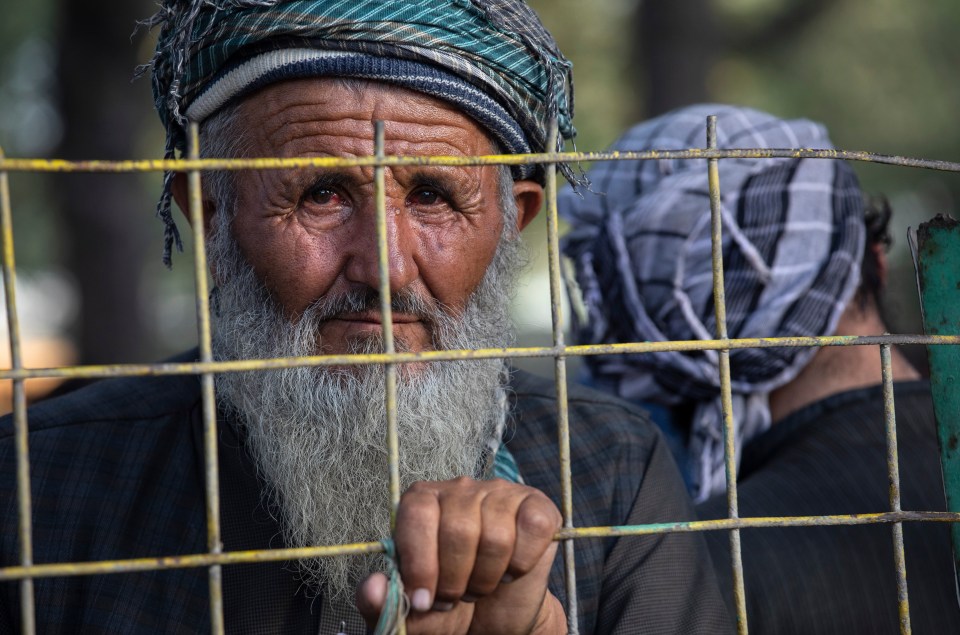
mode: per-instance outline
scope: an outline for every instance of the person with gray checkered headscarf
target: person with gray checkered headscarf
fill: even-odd
[[[877,345],[731,350],[730,359],[737,457],[738,503],[740,518],[807,517],[889,510],[885,379],[892,379],[903,509],[943,511],[945,504],[930,386],[897,347],[889,347],[889,366],[882,371]],[[729,337],[881,335],[889,331],[880,310],[888,272],[885,251],[889,244],[890,207],[882,197],[864,197],[849,164],[834,159],[720,159],[725,287]],[[586,342],[714,339],[715,333],[706,160],[701,159],[603,163],[591,173],[596,193],[580,198],[567,191],[561,199],[561,209],[574,226],[564,246],[574,259],[589,318],[577,331]],[[747,622],[752,633],[900,633],[893,546],[888,526],[878,524],[859,526],[772,527],[740,533]],[[701,520],[727,518],[716,351],[701,351],[587,358],[586,380],[650,407],[681,451]],[[678,110],[633,128],[615,146],[617,150],[685,149],[704,145],[706,115],[717,114],[719,148],[832,148],[824,126],[805,120],[783,120],[751,109],[704,104]],[[915,632],[947,633],[960,631],[949,529],[938,523],[906,523],[902,531],[910,576],[910,617]],[[708,532],[704,535],[728,610],[735,611],[730,544],[726,532]]]
[[[573,260],[588,319],[574,328],[581,343],[600,343],[715,339],[716,333],[711,265],[711,231],[706,159],[673,160],[600,162],[589,174],[595,192],[561,192],[560,212],[574,227],[565,240],[564,251]],[[860,281],[860,262],[865,242],[862,193],[852,168],[846,162],[820,159],[727,159],[719,161],[727,328],[730,338],[813,336],[831,334]],[[723,491],[725,485],[718,357],[716,350],[586,357],[586,380],[623,397],[676,411],[679,406],[689,408],[689,420],[674,419],[672,429],[681,430],[686,457],[679,457],[697,502]],[[705,146],[706,116],[717,115],[719,148],[833,148],[824,126],[808,120],[785,120],[748,108],[709,104],[683,108],[633,127],[613,145],[612,150],[684,149]],[[770,428],[768,393],[794,379],[817,350],[797,347],[732,349],[730,359],[737,454],[745,441]]]

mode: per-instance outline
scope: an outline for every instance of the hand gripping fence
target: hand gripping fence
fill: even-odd
[[[199,159],[199,135],[195,125],[190,130],[187,160],[75,161],[6,158],[0,151],[0,239],[12,368],[0,371],[1,380],[12,380],[17,478],[19,565],[0,567],[0,581],[19,580],[23,634],[35,634],[34,578],[89,575],[194,567],[208,567],[212,633],[224,633],[221,566],[387,551],[391,572],[392,609],[383,616],[377,632],[405,632],[405,601],[393,559],[391,541],[249,551],[223,552],[221,541],[214,374],[221,373],[309,366],[379,364],[384,366],[392,522],[400,497],[396,402],[396,365],[402,363],[497,358],[553,357],[558,403],[557,431],[563,525],[554,537],[563,543],[569,633],[578,633],[574,544],[581,539],[706,531],[729,531],[738,633],[748,633],[739,530],[753,528],[887,523],[892,525],[901,634],[911,632],[902,522],[960,522],[959,512],[906,511],[901,509],[890,346],[919,343],[938,348],[960,344],[959,334],[756,338],[727,338],[721,236],[719,160],[734,158],[816,158],[852,160],[960,173],[960,163],[839,150],[797,149],[716,149],[716,117],[707,117],[707,147],[672,151],[555,153],[469,157],[384,156],[383,124],[376,121],[374,155],[354,158],[315,158]],[[16,274],[8,172],[156,172],[168,170],[188,173],[189,208],[194,236],[196,297],[200,361],[188,363],[94,365],[30,369],[24,368],[16,300]],[[327,355],[259,360],[213,361],[200,182],[202,170],[321,168],[373,166],[375,173],[381,309],[385,347],[383,354]],[[207,552],[197,554],[118,560],[33,564],[25,380],[37,378],[93,378],[199,374],[202,389],[207,530]],[[553,342],[551,346],[469,350],[443,350],[414,353],[395,352],[391,315],[383,169],[392,166],[520,165],[535,163],[545,164],[548,255]],[[631,342],[600,345],[565,345],[562,327],[561,272],[556,195],[558,164],[575,162],[706,158],[711,208],[713,285],[717,328],[716,339],[696,341]],[[672,522],[628,526],[574,527],[566,382],[566,357],[693,350],[718,350],[724,429],[728,517],[720,520]],[[729,351],[742,348],[848,346],[880,345],[891,509],[884,513],[739,518],[730,380]],[[948,483],[958,480],[956,466],[944,465]],[[556,140],[556,121],[550,135]]]

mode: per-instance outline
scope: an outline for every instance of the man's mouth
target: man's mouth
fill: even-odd
[[[364,311],[366,312],[343,313],[332,317],[329,321],[337,321],[366,323],[374,325],[381,325],[383,322],[381,311]],[[398,312],[393,312],[391,317],[393,324],[409,324],[424,321],[421,317],[413,314]]]
[[[328,354],[340,352],[382,352],[381,348],[365,349],[362,342],[383,342],[384,332],[384,324],[381,311],[371,311],[340,313],[324,321],[318,333],[323,353]],[[421,316],[409,313],[395,312],[392,316],[393,334],[395,350],[399,352],[421,351],[434,348],[429,320]]]

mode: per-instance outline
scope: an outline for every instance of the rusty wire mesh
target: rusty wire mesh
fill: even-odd
[[[396,365],[401,363],[488,358],[553,357],[558,401],[558,457],[563,525],[554,538],[563,542],[570,633],[578,632],[574,551],[576,539],[724,530],[730,533],[737,624],[739,633],[748,632],[739,531],[745,528],[892,523],[901,633],[910,633],[909,603],[902,529],[903,521],[960,522],[960,513],[901,510],[890,347],[897,344],[960,345],[960,336],[887,335],[728,339],[726,331],[718,161],[729,158],[813,158],[853,160],[960,173],[960,163],[838,150],[798,149],[716,149],[716,118],[707,119],[707,148],[669,151],[557,153],[471,157],[384,156],[383,126],[376,123],[375,154],[351,159],[323,158],[200,159],[197,126],[191,127],[187,160],[103,161],[75,161],[0,158],[0,240],[12,368],[0,371],[0,380],[12,380],[18,496],[19,564],[0,568],[0,581],[19,580],[23,633],[35,633],[33,579],[44,577],[90,575],[190,567],[208,567],[212,632],[223,633],[221,566],[243,563],[290,560],[384,551],[381,542],[233,552],[222,551],[216,436],[216,408],[213,377],[218,373],[302,366],[382,364],[386,370],[387,442],[393,507],[400,501],[396,409]],[[8,172],[154,172],[166,170],[187,172],[195,256],[195,278],[200,360],[192,363],[92,365],[25,369],[16,301],[16,276]],[[210,320],[200,182],[201,170],[220,170],[354,167],[372,165],[375,169],[381,305],[385,353],[356,355],[327,355],[260,360],[212,361]],[[33,564],[25,380],[39,378],[94,378],[181,374],[200,375],[202,388],[207,529],[207,553],[105,561]],[[532,163],[545,164],[548,256],[553,346],[396,353],[393,346],[384,197],[384,168],[403,165],[513,165]],[[716,339],[696,341],[636,342],[602,345],[565,345],[561,311],[562,277],[558,233],[556,164],[563,162],[672,159],[697,158],[708,160],[712,231],[714,292],[717,329]],[[728,519],[674,522],[630,526],[574,527],[566,394],[566,358],[572,356],[694,350],[718,350],[726,459]],[[880,345],[891,509],[884,513],[793,517],[739,518],[738,510],[729,360],[729,351],[742,348]]]

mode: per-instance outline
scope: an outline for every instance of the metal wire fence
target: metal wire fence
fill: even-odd
[[[391,501],[395,510],[400,494],[396,406],[396,364],[472,359],[542,357],[554,358],[558,409],[557,434],[563,525],[554,538],[562,543],[565,566],[569,632],[578,633],[575,546],[579,539],[706,531],[729,531],[738,633],[748,633],[739,530],[749,528],[888,523],[892,525],[901,633],[910,633],[910,612],[902,528],[902,522],[960,522],[960,513],[901,509],[890,346],[899,344],[960,345],[960,335],[886,335],[729,339],[726,328],[718,161],[731,158],[807,158],[844,159],[960,173],[960,163],[837,150],[797,149],[716,149],[716,117],[707,118],[707,148],[671,151],[556,153],[470,157],[385,156],[383,126],[375,123],[375,150],[372,156],[353,158],[322,158],[200,159],[198,127],[191,127],[187,160],[75,161],[6,158],[0,151],[0,239],[2,243],[2,264],[12,368],[0,371],[0,380],[12,380],[16,459],[19,547],[19,565],[0,568],[0,581],[19,580],[23,634],[35,633],[34,579],[47,577],[92,575],[192,567],[208,567],[212,632],[224,632],[221,567],[242,563],[282,561],[384,551],[382,542],[262,550],[224,552],[221,544],[217,426],[214,375],[223,373],[305,366],[383,365],[386,373],[386,402]],[[189,363],[94,365],[28,369],[23,365],[16,293],[16,273],[8,172],[154,172],[166,170],[188,172],[189,212],[192,223],[200,360]],[[326,355],[258,360],[213,361],[204,233],[201,204],[201,171],[355,167],[374,167],[375,174],[381,305],[385,351],[377,354]],[[86,562],[33,563],[28,421],[25,381],[37,378],[99,378],[199,374],[203,405],[207,552],[197,554]],[[552,346],[469,350],[438,350],[415,353],[395,351],[391,315],[383,170],[392,166],[429,165],[440,166],[515,165],[532,163],[545,165],[548,262],[552,321]],[[563,162],[675,159],[699,158],[708,160],[711,217],[713,285],[717,328],[716,339],[697,341],[632,342],[604,345],[566,345],[563,332],[561,259],[558,236],[556,165]],[[566,358],[573,356],[718,350],[724,429],[728,517],[720,520],[671,522],[628,526],[579,527],[574,525],[567,397]],[[882,370],[889,484],[889,511],[869,514],[740,518],[738,504],[729,358],[730,350],[743,348],[847,346],[879,345]]]

